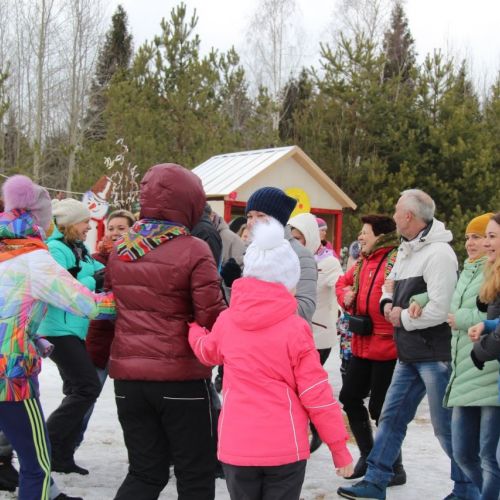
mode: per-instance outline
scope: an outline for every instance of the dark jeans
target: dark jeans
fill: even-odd
[[[231,500],[299,500],[306,469],[306,460],[278,466],[235,466],[223,463],[223,468],[225,473],[227,486]]]
[[[216,459],[214,426],[208,381],[199,380],[175,382],[126,381],[115,380],[115,394],[119,420],[122,427],[129,460],[129,470],[114,499],[147,500],[157,499],[169,480],[169,464],[173,462],[179,500],[213,500],[215,496],[215,469]]]
[[[378,423],[385,397],[391,382],[396,360],[382,361],[376,361],[352,356],[350,360],[339,396],[339,401],[341,402],[350,422],[360,422],[369,420],[369,416]],[[367,411],[363,400],[368,397],[370,395]]]
[[[57,337],[48,337],[49,341],[54,344],[54,350],[50,357],[57,366],[63,382],[63,392],[65,396],[59,406],[47,419],[47,427],[52,447],[52,460],[62,464],[72,460],[77,441],[81,431],[83,419],[88,410],[95,402],[101,390],[101,386],[94,366],[86,350],[84,341],[72,335]]]

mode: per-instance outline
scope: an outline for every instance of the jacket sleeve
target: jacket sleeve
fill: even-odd
[[[243,241],[240,237],[233,233],[235,237],[231,242],[229,253],[229,257],[234,258],[238,265],[242,268],[243,264],[244,255],[246,251],[246,247]]]
[[[111,319],[115,317],[115,304],[113,294],[96,294],[90,291],[71,276],[64,268],[57,264],[48,252],[39,251],[36,259],[30,262],[30,275],[31,295],[36,299],[76,315],[96,319]]]
[[[225,308],[221,290],[219,278],[213,257],[207,244],[196,238],[197,245],[191,249],[191,280],[190,284],[192,301],[194,310],[194,320],[203,327],[211,329],[218,316]]]
[[[429,301],[423,309],[420,317],[411,319],[406,308],[401,312],[401,322],[405,330],[409,331],[423,329],[438,325],[446,321],[451,302],[452,297],[457,281],[457,263],[456,258],[452,258],[451,249],[442,249],[436,248],[435,252],[431,255],[423,272],[423,278],[427,285],[427,290]]]
[[[498,359],[500,360],[500,325],[497,319],[497,325],[494,331],[490,331],[490,333],[481,336],[480,340],[474,343],[473,347],[474,353],[480,361],[488,361]]]
[[[455,322],[458,330],[463,330],[465,331],[472,326],[482,321],[486,318],[486,313],[482,312],[476,307],[472,308],[462,308],[458,309],[455,313]]]
[[[321,438],[329,447],[336,467],[343,467],[352,462],[352,458],[346,446],[348,436],[338,401],[334,397],[333,392],[328,380],[328,375],[319,362],[319,356],[315,348],[311,330],[307,324],[303,324],[301,330],[290,335],[290,355],[299,398],[316,428]]]
[[[339,278],[343,273],[340,263],[337,258],[333,257],[325,259],[318,264],[318,288],[320,288],[320,281],[322,286],[324,286],[329,288],[333,288],[337,282]]]
[[[308,251],[299,255],[300,266],[301,268],[300,278],[296,288],[295,299],[296,297],[298,308],[298,314],[303,318],[310,323],[316,309],[317,277],[317,267],[313,256]]]
[[[413,302],[417,303],[421,308],[425,307],[429,300],[428,295],[425,291],[424,293],[418,294],[415,295],[410,298],[410,304]]]
[[[341,275],[338,279],[335,286],[336,294],[339,305],[345,310],[346,308],[344,301],[345,293],[344,287],[353,286],[354,281],[354,268],[356,264],[352,266],[347,270],[345,274]]]
[[[218,320],[214,326],[212,333],[207,330],[196,323],[189,323],[189,343],[195,355],[201,363],[207,366],[214,366],[223,364],[223,358],[219,349],[219,333],[221,330],[217,328]]]

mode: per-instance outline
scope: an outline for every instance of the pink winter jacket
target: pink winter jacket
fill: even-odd
[[[219,315],[211,333],[196,324],[190,324],[189,342],[199,360],[208,366],[224,364],[223,405],[219,421],[218,457],[221,462],[239,466],[273,466],[291,463],[309,458],[308,423],[309,417],[316,427],[322,440],[329,446],[336,467],[344,467],[353,461],[346,446],[347,434],[339,405],[334,396],[325,371],[321,366],[310,328],[306,321],[296,314],[296,301],[283,285],[261,281],[254,278],[240,278],[233,283],[230,308]]]

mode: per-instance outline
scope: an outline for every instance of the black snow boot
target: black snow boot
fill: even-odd
[[[362,477],[366,474],[367,466],[366,460],[373,446],[373,435],[370,421],[356,421],[354,422],[350,422],[350,427],[355,439],[360,452],[360,456],[354,468],[353,474],[345,479],[357,479]]]
[[[76,473],[82,475],[88,475],[89,471],[86,469],[77,465],[73,459],[64,462],[53,459],[51,463],[51,470],[54,472],[65,473],[67,474],[72,473]]]
[[[387,486],[389,487],[394,486],[404,485],[407,479],[405,470],[402,463],[402,455],[401,450],[393,466],[394,477],[393,477]]]
[[[15,491],[18,485],[19,477],[18,471],[13,467],[12,462],[12,454],[0,457],[0,491]]]
[[[54,500],[83,500],[83,498],[81,497],[77,497],[69,496],[64,493],[60,493],[58,496],[53,499]]]

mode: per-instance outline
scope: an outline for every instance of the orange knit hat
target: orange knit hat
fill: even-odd
[[[486,213],[472,219],[468,224],[465,231],[465,234],[472,233],[477,234],[483,236],[485,235],[487,225],[490,220],[494,214],[492,213]]]

